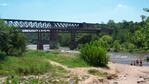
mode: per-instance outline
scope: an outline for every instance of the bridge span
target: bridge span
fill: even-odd
[[[50,42],[49,42],[51,50],[52,49],[56,47],[54,46],[56,46],[58,42],[57,43],[58,39],[58,33],[64,32],[65,33],[71,33],[70,49],[72,50],[76,48],[77,47],[77,43],[75,38],[77,33],[94,33],[96,34],[100,32],[101,30],[102,29],[98,27],[99,24],[88,23],[82,22],[84,23],[69,22],[65,22],[53,21],[49,21],[33,20],[29,20],[13,19],[3,19],[6,25],[14,27],[16,27],[22,30],[22,32],[27,33],[38,33],[38,38],[37,49],[41,50],[43,49],[42,34],[43,33],[49,33]]]

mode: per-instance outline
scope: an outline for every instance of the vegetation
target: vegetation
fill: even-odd
[[[38,57],[35,58],[35,57],[24,56],[20,58],[19,57],[15,57],[9,56],[5,58],[5,60],[0,62],[0,75],[7,75],[11,74],[24,75],[29,75],[34,74],[36,75],[41,74],[46,72],[51,68],[52,68],[48,62],[48,60],[47,62],[44,58]],[[44,60],[41,60],[42,59]]]
[[[85,60],[83,61],[86,61],[89,65],[96,66],[104,67],[105,66],[108,64],[108,58],[107,53],[105,49],[100,47],[100,44],[99,47],[97,42],[99,41],[95,41],[95,42],[87,44],[82,45],[80,49],[81,54],[81,58]]]
[[[60,63],[66,66],[71,68],[80,67],[88,67],[89,65],[83,60],[82,60],[78,54],[74,54],[73,56],[73,54],[63,53],[55,52],[51,52],[37,51],[31,51],[27,52],[28,54],[28,56],[38,57],[37,56],[46,58],[47,59]]]
[[[16,56],[24,54],[22,53],[25,52],[26,44],[25,36],[23,35],[19,29],[13,27],[9,27],[5,25],[3,21],[0,21],[0,51],[6,53],[8,55],[16,55]]]
[[[149,57],[148,58],[147,56],[146,61],[149,62]]]
[[[90,69],[89,71],[88,69],[89,74],[91,74],[97,76],[104,77],[108,76],[108,73],[94,69]]]
[[[149,30],[149,17],[142,15],[140,16],[142,20],[141,22],[137,22],[122,20],[124,21],[118,22],[117,23],[113,20],[109,20],[108,23],[102,23],[97,26],[100,28],[102,28],[102,30],[99,34],[79,33],[76,36],[77,43],[80,44],[90,43],[90,42],[98,40],[98,42],[101,46],[102,47],[106,48],[109,51],[115,51],[117,52],[122,51],[130,51],[128,52],[137,51],[148,51],[149,49],[149,39],[148,41],[149,35],[148,36]],[[68,47],[70,42],[70,34],[62,33],[60,34],[59,35],[59,42],[61,46],[65,46]],[[30,43],[37,43],[37,35],[35,34],[32,35],[28,34],[27,35],[28,39]],[[49,34],[44,34],[43,41],[45,43],[49,44]],[[144,8],[143,10],[147,12],[148,12],[148,8]]]

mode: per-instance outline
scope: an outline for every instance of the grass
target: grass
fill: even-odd
[[[24,75],[28,75],[33,74],[37,75],[38,74],[42,74],[48,71],[51,67],[51,65],[44,59],[40,57],[36,57],[36,58],[25,56],[27,57],[23,56],[25,57],[15,57],[7,56],[9,57],[5,58],[5,60],[0,62],[0,75],[7,75],[11,74]]]
[[[72,68],[77,67],[88,67],[87,63],[78,56],[80,55],[77,55],[73,54],[75,55],[65,53],[64,55],[64,53],[52,52],[39,51],[35,51],[29,50],[31,51],[27,51],[24,55],[24,56],[17,57],[13,56],[7,56],[4,58],[3,59],[3,55],[0,54],[1,59],[2,59],[4,60],[0,60],[0,75],[6,75],[11,74],[24,75],[33,74],[37,75],[38,74],[42,74],[48,72],[51,68],[52,67],[49,63],[48,61],[49,59],[53,61],[57,62]]]
[[[64,53],[54,52],[36,51],[29,50],[22,56],[16,56],[18,57],[12,56],[7,56],[3,54],[0,53],[0,76],[4,76],[9,77],[6,81],[6,83],[4,84],[11,84],[7,82],[11,80],[13,84],[18,84],[21,80],[21,83],[24,79],[21,78],[24,76],[28,76],[32,75],[39,76],[44,74],[49,73],[49,81],[53,80],[51,78],[57,79],[66,78],[68,74],[68,72],[61,67],[55,66],[50,64],[48,60],[51,60],[73,68],[76,67],[86,67],[90,66],[85,63],[79,56],[80,55]],[[42,84],[46,81],[45,80],[44,78],[40,80],[39,80],[35,78],[30,78],[32,79],[28,79],[26,83],[25,81],[25,84]],[[61,80],[57,82],[50,82],[50,84],[67,84],[68,81],[62,80]]]
[[[108,76],[108,73],[101,71],[93,69],[91,69],[87,71],[89,72],[87,73],[97,76],[104,77]]]
[[[68,84],[67,81],[63,80],[60,80],[61,78],[65,78],[67,75],[67,71],[60,67],[56,66],[50,66],[52,67],[48,70],[50,71],[46,73],[48,74],[34,75],[32,75],[32,76],[26,79],[21,77],[22,76],[15,75],[11,76],[7,76],[9,77],[5,80],[5,84],[21,84],[19,83],[26,84]],[[59,80],[60,81],[53,81],[55,80]],[[12,81],[11,82],[11,83],[8,82]],[[38,78],[39,77],[41,78]]]
[[[88,67],[89,65],[83,60],[78,56],[80,55],[76,55],[66,54],[68,53],[62,54],[61,53],[55,56],[49,56],[48,59],[55,61],[64,65],[71,68],[80,67]]]
[[[83,60],[82,60],[78,54],[70,54],[66,53],[52,52],[37,51],[30,51],[26,53],[28,54],[27,55],[32,57],[36,56],[35,57],[39,56],[37,57],[43,57],[50,60],[60,63],[66,66],[71,68],[80,67],[88,67],[89,65]]]

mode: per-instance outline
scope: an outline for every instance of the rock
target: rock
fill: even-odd
[[[108,78],[106,79],[110,80],[114,79],[118,77],[116,74],[113,74],[106,77]]]
[[[144,78],[139,78],[137,81],[137,83],[145,82]]]
[[[116,81],[114,82],[112,83],[114,84],[120,84]]]

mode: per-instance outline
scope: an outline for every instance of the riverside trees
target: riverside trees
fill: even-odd
[[[22,53],[25,52],[26,46],[26,42],[25,37],[21,32],[20,30],[14,27],[10,27],[6,26],[2,20],[0,20],[0,51],[3,52],[8,55],[14,55],[16,56],[24,54]]]

